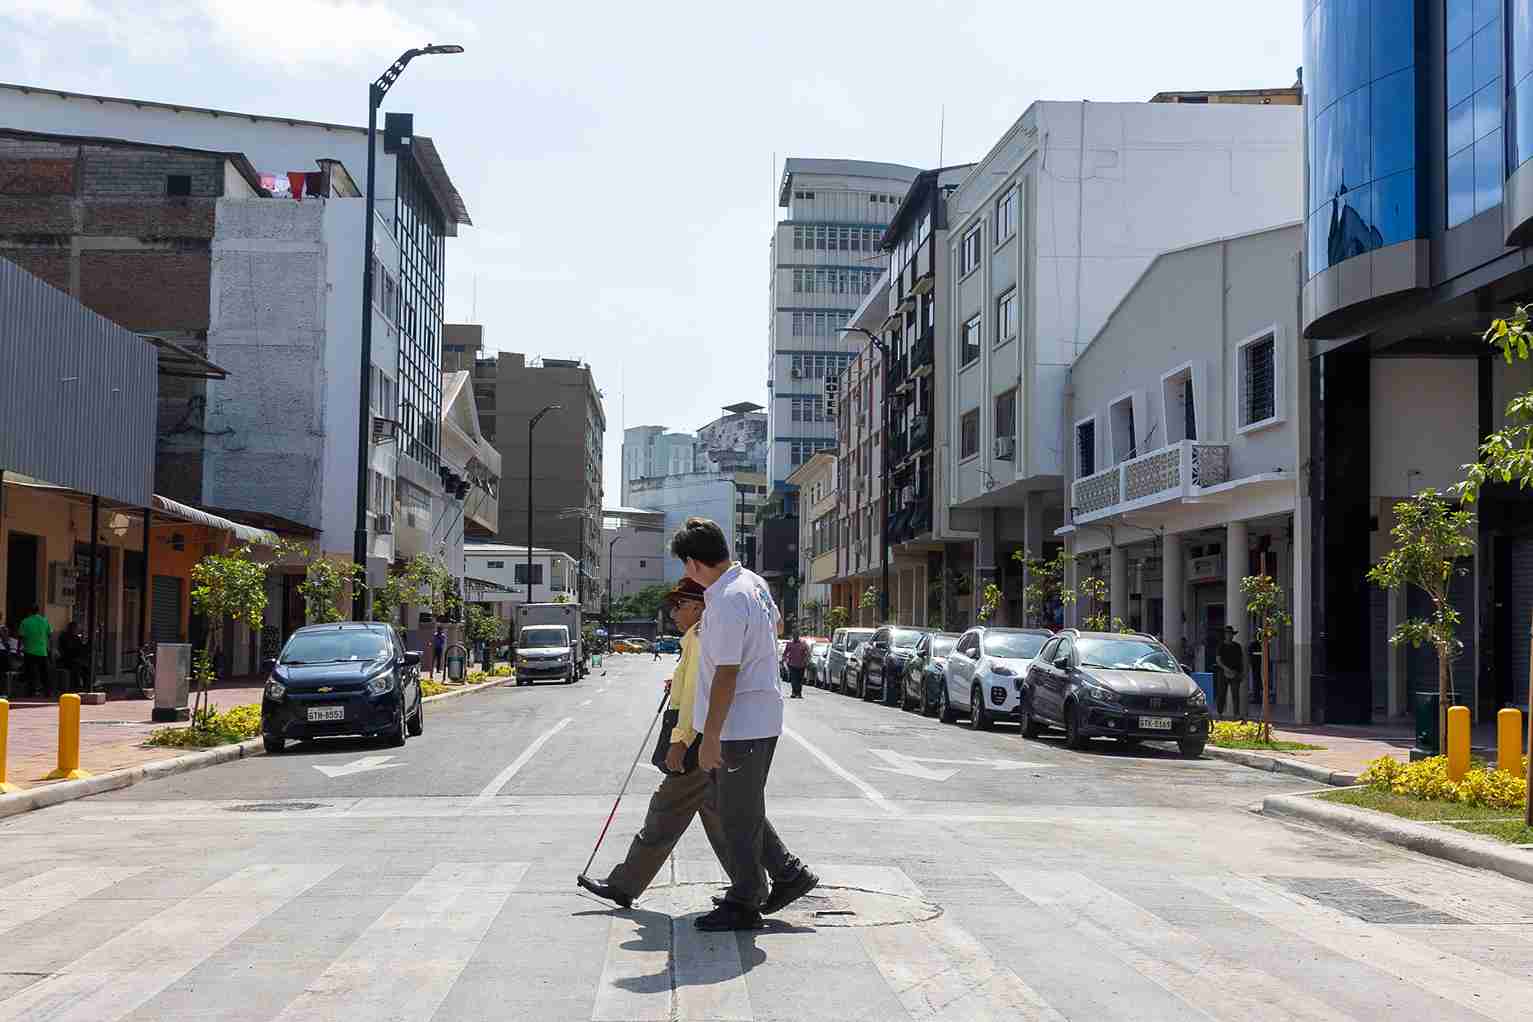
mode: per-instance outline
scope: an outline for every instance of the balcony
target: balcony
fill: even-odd
[[[905,457],[909,449],[909,435],[902,432],[891,433],[889,447],[889,456],[892,464],[896,464]]]
[[[1197,441],[1183,441],[1156,450],[1078,480],[1072,484],[1071,501],[1074,523],[1082,523],[1171,501],[1196,497],[1205,488],[1228,482],[1230,473],[1230,445]]]
[[[886,385],[889,391],[897,391],[908,383],[908,363],[906,358],[892,358],[888,364],[888,379]]]
[[[919,415],[914,417],[909,432],[909,451],[913,453],[927,449],[931,445],[930,415]]]
[[[912,378],[917,378],[931,372],[933,364],[933,337],[928,333],[926,336],[916,341],[912,347],[909,362],[909,373]]]

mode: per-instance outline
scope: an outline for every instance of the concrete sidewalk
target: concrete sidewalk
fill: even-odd
[[[1394,721],[1369,726],[1273,724],[1274,741],[1301,743],[1322,746],[1319,750],[1275,752],[1245,751],[1244,756],[1294,761],[1339,775],[1360,775],[1371,761],[1385,755],[1405,763],[1415,743],[1414,729],[1408,722]],[[1495,754],[1496,732],[1494,722],[1482,722],[1471,731],[1471,744],[1476,753],[1492,759]],[[1524,719],[1522,734],[1526,743],[1526,723]],[[1305,776],[1318,776],[1307,771]]]
[[[150,747],[143,744],[153,730],[168,725],[151,722],[152,700],[113,700],[101,705],[81,705],[81,768],[97,774],[182,755],[186,750]],[[22,700],[11,702],[8,767],[8,781],[22,788],[48,783],[44,777],[57,765],[58,701]],[[222,710],[260,701],[262,686],[257,679],[237,679],[209,690],[209,703]]]

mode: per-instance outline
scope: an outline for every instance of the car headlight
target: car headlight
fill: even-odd
[[[383,672],[369,679],[366,684],[367,692],[372,695],[383,695],[393,690],[395,686],[395,680],[392,672]]]
[[[1194,690],[1187,700],[1187,704],[1192,707],[1207,707],[1207,699],[1205,693],[1200,686]]]
[[[280,700],[284,698],[286,689],[285,685],[281,682],[274,678],[269,679],[265,687],[265,693],[268,698],[274,700]]]
[[[1084,689],[1090,699],[1100,702],[1118,705],[1121,701],[1120,696],[1113,690],[1097,685],[1086,684]]]

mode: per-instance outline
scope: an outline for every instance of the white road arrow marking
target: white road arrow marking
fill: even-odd
[[[314,768],[329,777],[333,778],[389,768],[405,764],[397,762],[389,762],[395,758],[391,755],[368,756],[340,766],[329,766],[314,764]]]
[[[922,766],[912,758],[889,749],[870,749],[869,751],[889,765],[873,768],[877,770],[905,775],[919,779],[939,782],[947,780],[957,774],[958,770],[936,770]]]
[[[1047,764],[996,758],[992,759],[973,759],[963,760],[910,756],[909,759],[924,763],[933,763],[966,766],[986,766],[998,771],[1039,768],[1049,766]]]

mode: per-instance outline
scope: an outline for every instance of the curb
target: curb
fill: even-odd
[[[264,755],[262,739],[256,738],[241,742],[198,751],[108,772],[85,779],[59,782],[0,796],[0,819],[113,790],[129,787],[141,782],[197,770],[251,756]],[[423,703],[454,699],[498,687],[510,678],[493,681],[424,698]]]
[[[1423,854],[1475,868],[1490,870],[1527,883],[1533,883],[1533,854],[1408,820],[1398,819],[1383,813],[1328,803],[1314,798],[1313,793],[1268,796],[1262,803],[1262,815],[1300,820],[1367,838],[1378,840]]]
[[[1229,749],[1208,745],[1204,750],[1206,755],[1264,771],[1290,774],[1335,787],[1349,787],[1358,784],[1358,775],[1330,769],[1301,761],[1257,753],[1245,750]]]

